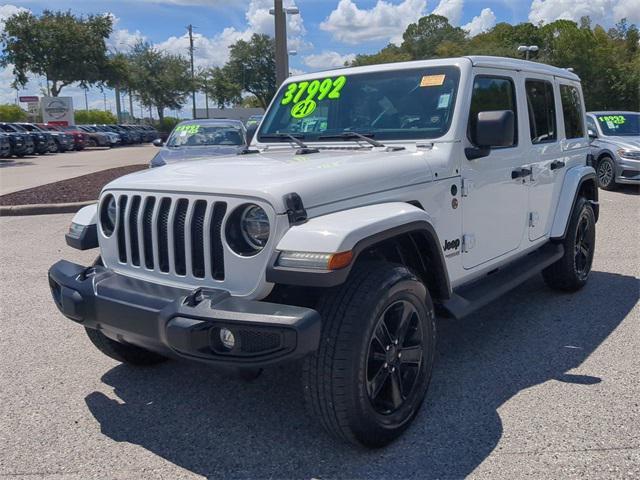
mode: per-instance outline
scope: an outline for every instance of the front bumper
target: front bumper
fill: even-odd
[[[616,183],[629,184],[636,184],[640,183],[640,160],[631,159],[618,156],[616,160]]]
[[[120,275],[109,269],[99,266],[89,268],[65,261],[59,261],[50,268],[48,276],[53,299],[60,311],[70,319],[88,328],[98,329],[110,338],[119,342],[133,344],[164,355],[185,358],[225,366],[258,367],[300,358],[317,349],[320,335],[321,320],[317,311],[307,308],[234,298],[227,291],[212,289],[198,289],[194,291],[156,284]],[[219,343],[219,328],[229,328],[234,334],[236,345],[229,352]]]

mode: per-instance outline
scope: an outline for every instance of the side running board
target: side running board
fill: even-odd
[[[518,260],[476,280],[471,283],[455,289],[450,299],[441,304],[445,311],[455,318],[460,319],[498,298],[537,274],[561,258],[564,253],[564,247],[559,244],[549,243],[539,249],[532,252]]]

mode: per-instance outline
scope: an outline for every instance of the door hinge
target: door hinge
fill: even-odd
[[[467,253],[468,252],[475,247],[475,236],[471,234],[464,234],[462,237],[462,249],[463,253]]]
[[[462,179],[461,184],[461,196],[463,197],[467,197],[472,189],[473,187],[473,182],[467,179]]]

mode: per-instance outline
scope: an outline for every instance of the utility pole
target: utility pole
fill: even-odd
[[[276,82],[276,86],[280,85],[285,81],[288,76],[289,71],[287,49],[286,22],[286,15],[283,6],[283,0],[274,0],[275,34],[275,44]]]
[[[129,92],[129,96],[130,112],[131,121],[133,122],[134,116],[133,104],[132,91],[130,87],[128,91]]]
[[[106,113],[107,109],[107,105],[106,92],[103,91],[104,106],[104,110]]]
[[[84,89],[85,105],[85,109],[88,113],[89,110],[88,103],[88,97],[87,95],[88,87],[85,87]]]
[[[192,112],[194,121],[196,118],[196,94],[195,83],[194,60],[194,52],[193,31],[193,27],[190,23],[187,28],[188,28],[190,47],[189,45],[190,59],[191,74],[192,86],[192,104],[193,112]]]
[[[206,70],[203,74],[203,81],[205,97],[205,102],[206,116],[207,120],[209,117],[209,113],[208,92],[208,88],[207,75]]]
[[[283,0],[274,0],[274,8],[268,10],[270,14],[274,15],[275,23],[275,41],[276,81],[276,86],[281,85],[289,75],[289,69],[286,26],[286,14],[295,15],[300,13],[298,7],[283,8]]]
[[[119,124],[122,123],[122,116],[121,105],[120,92],[119,83],[116,83],[115,88],[116,111],[117,120]]]

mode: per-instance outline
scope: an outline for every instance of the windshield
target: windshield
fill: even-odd
[[[208,146],[224,146],[243,145],[244,141],[241,129],[236,126],[228,124],[198,124],[191,123],[176,126],[167,142],[167,146],[171,147]]]
[[[608,114],[596,115],[599,124],[602,131],[605,136],[640,136],[640,114],[632,113],[606,113]]]
[[[315,80],[289,83],[282,89],[262,123],[259,139],[263,141],[271,141],[279,135],[287,142],[286,134],[291,134],[299,138],[311,140],[321,140],[346,134],[344,138],[350,138],[347,132],[359,132],[378,140],[393,139],[420,139],[440,137],[448,131],[452,120],[459,77],[459,69],[450,66],[385,71],[329,77],[318,76]]]

